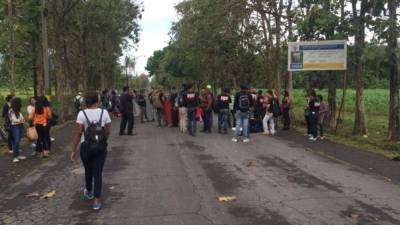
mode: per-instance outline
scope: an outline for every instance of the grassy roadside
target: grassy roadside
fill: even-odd
[[[400,143],[390,143],[386,141],[386,137],[388,128],[388,112],[389,90],[376,89],[378,90],[365,90],[365,102],[367,118],[367,126],[369,130],[369,134],[367,138],[359,135],[353,135],[355,96],[355,90],[348,90],[348,97],[346,101],[345,114],[344,120],[340,125],[337,132],[335,132],[331,129],[327,128],[326,136],[331,141],[349,146],[355,147],[359,149],[371,152],[391,158],[398,156],[400,156]],[[306,126],[304,120],[304,107],[305,103],[304,92],[303,90],[295,90],[295,106],[293,112],[295,118],[294,125],[294,129],[302,133],[302,134],[306,133]],[[341,93],[338,89],[338,97],[337,101],[339,107],[341,103]],[[326,100],[327,90],[316,91],[325,97]]]

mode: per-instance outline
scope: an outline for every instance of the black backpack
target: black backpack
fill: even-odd
[[[274,98],[272,98],[271,101],[272,101],[271,104],[271,112],[272,112],[274,117],[277,117],[281,115],[281,111],[279,103],[279,101],[278,101]]]
[[[107,142],[107,140],[104,127],[101,126],[104,109],[101,109],[101,113],[99,121],[94,122],[90,122],[90,121],[87,115],[84,110],[82,111],[87,121],[88,126],[85,131],[84,134],[85,140],[84,142],[88,155],[92,156],[96,154],[106,150]]]
[[[80,98],[76,98],[74,102],[75,108],[76,109],[78,110],[76,111],[80,111],[81,109],[81,98],[83,97],[78,97]]]
[[[239,109],[242,111],[248,111],[250,107],[250,102],[251,100],[248,94],[241,94],[239,97]]]

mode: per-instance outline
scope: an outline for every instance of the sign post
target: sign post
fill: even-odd
[[[336,41],[328,41],[306,42],[288,42],[288,71],[312,71],[347,70],[347,41],[343,40]]]

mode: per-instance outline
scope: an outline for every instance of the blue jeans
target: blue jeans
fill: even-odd
[[[12,134],[13,136],[12,143],[13,157],[15,158],[19,156],[20,154],[20,142],[23,135],[23,125],[21,124],[17,125],[12,125],[11,128]]]
[[[188,108],[188,128],[189,134],[194,135],[195,135],[197,127],[195,126],[197,126],[196,119],[196,107],[191,107],[193,108]]]
[[[221,109],[219,113],[219,127],[220,131],[222,129],[225,131],[227,131],[228,127],[228,123],[229,109]]]
[[[237,139],[239,137],[241,133],[240,129],[242,126],[243,130],[243,137],[245,138],[249,138],[249,112],[242,112],[239,110],[238,110],[235,115],[236,121],[236,128],[235,135]]]

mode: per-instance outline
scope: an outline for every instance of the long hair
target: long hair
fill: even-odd
[[[14,98],[11,103],[11,108],[17,118],[19,118],[20,112],[21,112],[22,102],[20,98]]]
[[[40,95],[37,99],[35,106],[35,113],[38,114],[43,114],[44,112],[45,97],[41,96]]]

